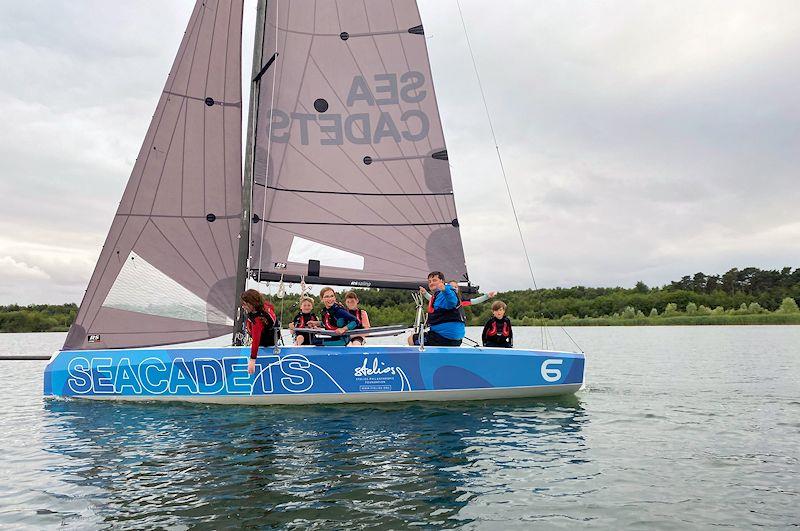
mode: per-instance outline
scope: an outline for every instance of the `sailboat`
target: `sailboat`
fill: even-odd
[[[430,271],[443,271],[469,285],[446,147],[433,86],[424,31],[416,0],[371,0],[367,3],[332,0],[258,0],[246,150],[242,158],[241,55],[243,0],[197,0],[180,47],[78,312],[61,350],[53,355],[44,373],[44,396],[94,399],[191,401],[207,403],[275,404],[487,399],[575,393],[584,382],[584,354],[526,349],[417,346],[278,346],[260,351],[254,375],[247,372],[248,346],[242,346],[239,295],[250,280],[417,291]],[[230,334],[231,347],[175,346]]]

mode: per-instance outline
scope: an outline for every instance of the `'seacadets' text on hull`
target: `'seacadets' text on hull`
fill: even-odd
[[[92,399],[189,401],[226,404],[289,404],[406,401],[417,400],[464,400],[558,395],[578,391],[583,381],[584,355],[539,351],[517,351],[509,349],[468,349],[429,347],[422,351],[412,347],[285,347],[277,354],[268,352],[258,358],[255,375],[247,374],[247,347],[149,349],[63,352],[56,355],[45,372],[45,395]]]

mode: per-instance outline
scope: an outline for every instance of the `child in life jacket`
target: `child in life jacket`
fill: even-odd
[[[308,328],[310,322],[318,322],[318,318],[313,312],[313,298],[306,296],[302,296],[299,302],[300,310],[294,317],[292,322],[288,326],[290,330],[294,331],[295,328]],[[311,333],[307,332],[293,332],[295,336],[294,343],[296,346],[303,345],[312,345]]]
[[[275,333],[277,326],[277,319],[273,305],[263,297],[261,293],[253,289],[248,289],[240,295],[241,305],[246,314],[246,329],[252,341],[250,357],[248,361],[248,374],[253,374],[255,370],[255,360],[257,359],[259,347],[275,347]]]
[[[492,306],[493,317],[485,324],[482,334],[482,342],[484,347],[502,347],[509,348],[513,347],[513,333],[510,320],[505,316],[506,304],[501,301],[495,301]]]
[[[322,327],[328,330],[332,330],[336,331],[337,335],[322,340],[321,344],[324,346],[344,346],[348,344],[350,340],[349,332],[358,326],[358,320],[336,301],[336,292],[331,287],[324,287],[320,293],[320,297],[324,306],[320,314],[320,320],[310,322],[309,325],[313,327]]]
[[[345,305],[348,312],[358,319],[359,323],[354,330],[362,329],[366,329],[370,328],[369,316],[365,310],[358,308],[359,299],[356,293],[350,290],[345,296]],[[362,336],[352,336],[348,346],[364,345],[366,339]]]

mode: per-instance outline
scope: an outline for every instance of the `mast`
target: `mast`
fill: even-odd
[[[236,294],[237,308],[232,340],[232,345],[241,345],[243,340],[241,333],[244,316],[238,304],[238,297],[245,289],[249,270],[250,238],[252,199],[254,149],[256,138],[258,106],[262,65],[262,55],[266,21],[267,0],[258,0],[254,40],[254,47],[252,67],[250,99],[244,171],[242,190],[242,212],[237,266],[236,285]]]

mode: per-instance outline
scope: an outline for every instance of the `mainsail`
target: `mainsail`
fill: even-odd
[[[334,0],[270,0],[267,5],[261,53],[265,65],[273,61],[260,80],[254,157],[251,266],[262,280],[307,275],[364,281],[363,286],[375,281],[418,284],[432,270],[442,270],[450,278],[465,279],[467,274],[457,219],[447,153],[433,86],[424,33],[415,0],[338,1]]]
[[[170,74],[75,320],[69,332],[63,349],[136,347],[185,342],[219,336],[231,332],[236,308],[235,277],[241,207],[241,66],[242,0],[197,0]]]

